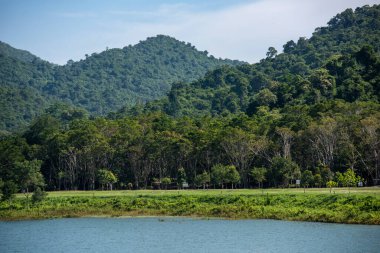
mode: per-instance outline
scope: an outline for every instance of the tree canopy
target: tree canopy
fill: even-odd
[[[188,82],[201,77],[208,71],[222,65],[237,65],[243,63],[238,61],[216,59],[205,52],[199,51],[189,43],[181,42],[168,36],[160,35],[146,39],[133,46],[127,46],[121,49],[108,49],[100,53],[87,54],[85,59],[75,62],[71,60],[64,65],[60,66],[44,61],[26,51],[15,49],[0,41],[0,104],[2,109],[0,113],[0,130],[14,131],[30,123],[33,118],[41,114],[44,110],[57,103],[64,103],[70,106],[79,107],[94,115],[106,115],[121,108],[143,103],[164,96],[170,89],[172,82],[183,81]]]

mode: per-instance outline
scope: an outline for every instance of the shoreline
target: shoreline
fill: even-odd
[[[210,193],[201,192],[194,194],[178,195],[174,194],[162,195],[151,194],[103,196],[60,196],[48,197],[40,203],[34,205],[21,197],[14,199],[11,203],[5,202],[0,202],[0,221],[35,220],[41,219],[64,218],[97,217],[127,218],[144,217],[173,217],[177,218],[184,217],[202,219],[265,219],[350,224],[380,225],[380,194],[318,194],[314,193],[308,194],[293,194],[279,193],[246,195],[242,194],[218,195]]]
[[[276,221],[299,222],[305,222],[320,223],[329,224],[352,225],[379,226],[380,224],[374,223],[356,223],[334,222],[321,221],[309,220],[287,219],[265,218],[251,218],[249,217],[245,218],[217,217],[195,216],[190,216],[156,215],[121,215],[119,216],[103,214],[104,215],[89,215],[77,216],[73,215],[73,216],[69,215],[68,217],[64,216],[58,217],[54,216],[48,217],[37,217],[33,218],[29,217],[25,217],[14,219],[0,219],[0,222],[8,222],[31,221],[53,220],[58,219],[71,219],[92,218],[96,219],[96,218],[119,219],[147,219],[145,218],[154,219],[158,219],[164,223],[164,219],[182,219],[205,220],[242,220],[240,221],[249,220],[269,220]]]

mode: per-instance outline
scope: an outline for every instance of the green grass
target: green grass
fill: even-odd
[[[166,195],[164,196],[181,195],[213,195],[211,196],[220,195],[249,195],[272,194],[330,194],[330,190],[327,188],[309,188],[305,190],[305,193],[303,188],[286,188],[282,189],[225,189],[189,190],[125,190],[103,191],[61,191],[49,192],[49,197],[61,197],[76,196],[101,197],[124,196],[134,196],[145,195],[159,196]],[[361,188],[351,188],[350,190],[347,188],[333,188],[331,193],[340,194],[361,194],[380,195],[380,187],[365,187]],[[17,197],[22,198],[26,196],[22,194],[18,194]]]
[[[328,189],[306,189],[306,193],[301,189],[278,189],[252,190],[247,189],[229,190],[190,190],[154,191],[150,190],[128,191],[70,191],[50,192],[47,198],[41,203],[34,205],[21,194],[11,202],[0,202],[0,220],[36,219],[49,218],[93,216],[181,216],[204,217],[216,217],[238,219],[255,219],[259,218],[291,220],[363,224],[380,224],[380,188],[353,188],[348,194],[348,189],[338,188],[331,195]]]

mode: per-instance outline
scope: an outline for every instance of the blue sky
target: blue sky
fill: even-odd
[[[206,50],[216,57],[244,60],[253,63],[264,57],[268,46],[275,46],[280,52],[283,44],[292,39],[297,40],[300,36],[310,37],[315,28],[319,26],[324,26],[331,17],[347,8],[354,8],[367,4],[371,5],[380,2],[373,0],[236,0],[195,0],[191,1],[167,0],[58,0],[0,0],[0,40],[18,48],[27,50],[44,59],[59,64],[65,64],[69,59],[80,60],[86,54],[103,51],[107,47],[112,48],[117,47],[121,48],[130,44],[135,44],[144,39],[159,34],[165,34],[193,44],[200,50]]]

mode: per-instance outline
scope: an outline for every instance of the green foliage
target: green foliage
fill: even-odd
[[[107,189],[108,187],[111,191],[112,189],[112,185],[118,181],[117,177],[112,173],[112,171],[105,169],[102,169],[98,170],[98,178],[99,182],[102,186],[102,189],[104,185],[107,185]]]
[[[331,180],[327,182],[326,185],[329,189],[330,187],[330,194],[333,187],[337,187],[338,185],[338,183],[334,181]]]
[[[5,201],[6,200],[10,200],[14,198],[15,193],[17,193],[18,189],[17,184],[12,181],[5,181],[2,187],[2,196],[1,200]]]
[[[348,187],[352,187],[357,186],[358,182],[360,181],[360,177],[355,174],[354,170],[350,168],[343,174],[343,185]]]
[[[284,47],[284,53],[276,54],[274,49],[269,50],[268,57],[256,64],[234,66],[237,62],[217,60],[195,50],[192,46],[164,36],[159,36],[123,49],[114,49],[90,56],[79,62],[70,62],[64,66],[55,66],[6,47],[7,53],[0,54],[0,102],[2,106],[0,121],[7,129],[15,129],[15,122],[32,122],[23,131],[13,134],[0,132],[0,179],[4,182],[13,181],[20,190],[42,186],[41,174],[48,190],[91,190],[106,186],[111,190],[114,183],[122,188],[131,183],[135,189],[146,188],[155,183],[154,178],[176,178],[179,185],[187,179],[190,187],[204,187],[211,181],[214,187],[251,187],[257,183],[272,187],[293,186],[296,179],[300,179],[302,170],[302,185],[321,187],[333,180],[341,186],[353,185],[359,178],[347,180],[351,172],[341,173],[351,167],[369,185],[375,184],[380,172],[378,157],[380,139],[379,68],[380,64],[377,19],[380,8],[376,5],[345,12],[332,19],[327,27],[318,28],[310,39],[301,38],[296,42],[288,42]],[[94,117],[122,107],[125,103],[138,105],[125,108],[106,117]],[[167,93],[167,97],[143,104],[142,103]],[[35,118],[37,108],[46,109],[45,113]],[[267,168],[267,172],[259,171],[249,171],[253,168]],[[25,111],[22,116],[14,111]],[[90,118],[82,106],[91,113]],[[231,65],[214,68],[227,63]],[[197,79],[210,69],[202,78]]]
[[[366,6],[358,8],[354,12],[349,9],[333,18],[327,27],[317,28],[310,39],[301,38],[296,42],[290,41],[284,45],[284,53],[276,55],[276,51],[273,47],[268,50],[267,57],[256,64],[233,67],[222,67],[206,74],[205,77],[189,84],[173,85],[167,98],[147,104],[143,111],[154,111],[161,110],[173,116],[224,115],[246,112],[251,115],[257,112],[260,106],[268,106],[272,108],[283,108],[288,105],[309,105],[333,99],[343,99],[350,102],[359,101],[379,101],[380,90],[378,85],[379,67],[380,63],[379,58],[380,44],[378,38],[380,34],[374,23],[378,23],[377,18],[380,12],[379,4],[372,7]],[[342,25],[337,21],[348,12],[352,13],[350,25]]]
[[[225,181],[226,183],[230,183],[232,188],[233,188],[234,184],[238,184],[240,181],[240,176],[235,166],[231,165],[225,167],[226,172],[225,175]]]
[[[270,91],[269,89],[265,88],[263,88],[253,96],[253,100],[257,107],[260,106],[267,106],[274,105],[277,101],[277,96]]]
[[[34,204],[42,201],[46,198],[47,194],[47,193],[43,191],[40,187],[37,187],[34,191],[32,195],[32,203]]]
[[[268,51],[266,54],[267,58],[272,58],[277,55],[277,51],[274,47],[270,47],[269,46]]]
[[[308,187],[313,184],[314,180],[312,172],[310,170],[306,170],[302,172],[301,181],[302,185],[306,187]]]
[[[18,181],[20,186],[24,192],[28,193],[30,188],[31,189],[35,189],[46,186],[45,185],[43,176],[40,171],[42,161],[37,160],[35,159],[31,161],[16,162],[15,165],[15,169],[19,174]]]
[[[201,187],[199,186],[203,186],[204,190],[205,189],[207,184],[210,182],[210,176],[205,170],[202,174],[198,174],[195,178],[195,182],[196,186]]]
[[[300,192],[291,194],[281,189],[281,193],[271,192],[264,194],[258,191],[252,191],[244,190],[244,192],[214,190],[198,191],[167,192],[160,192],[145,191],[140,194],[133,193],[119,192],[120,195],[98,195],[106,192],[92,192],[85,196],[81,196],[81,193],[73,193],[69,196],[49,196],[37,204],[29,207],[27,202],[21,198],[17,198],[10,204],[5,202],[1,203],[0,214],[0,220],[31,219],[35,218],[78,217],[86,216],[107,215],[115,217],[120,216],[130,216],[153,215],[213,217],[263,219],[278,219],[346,223],[380,224],[380,200],[377,194],[369,193],[336,194],[308,193],[304,194]]]
[[[261,73],[257,69],[260,64],[221,68],[207,74],[204,78],[192,83],[173,86],[167,98],[147,104],[142,111],[154,111],[161,110],[173,116],[222,115],[235,114],[241,112],[245,112],[250,115],[257,113],[260,106],[267,106],[271,108],[283,108],[289,105],[310,105],[334,99],[343,99],[349,102],[362,101],[378,101],[379,88],[377,84],[380,61],[379,52],[363,46],[362,50],[342,55],[333,55],[322,63],[319,67],[311,70],[306,74],[299,75],[290,70],[281,76],[277,77],[270,76],[266,73]],[[367,50],[366,53],[370,59],[366,61],[359,58],[363,50]]]
[[[321,175],[320,176],[321,178],[318,176],[317,180],[315,180],[316,183],[320,183],[320,185],[325,185],[328,181],[332,181],[334,176],[333,172],[331,170],[328,166],[321,163],[315,169],[315,175]]]
[[[225,182],[225,166],[221,164],[215,164],[211,169],[211,180],[212,184],[222,186],[222,189]]]
[[[172,182],[171,178],[167,177],[164,178],[163,179],[162,177],[161,182],[165,187],[167,190],[167,186],[171,184]]]
[[[184,168],[182,167],[178,169],[177,183],[180,188],[182,188],[183,183],[187,182],[186,181],[186,173]]]
[[[217,164],[212,167],[211,172],[211,182],[216,185],[222,186],[223,189],[225,183],[226,184],[231,184],[231,189],[232,187],[240,182],[240,176],[238,171],[237,171],[235,166],[231,165],[225,166],[221,164]]]
[[[296,179],[300,179],[300,167],[313,172],[313,178],[317,184],[311,183],[308,187],[325,185],[328,181],[333,180],[333,173],[338,178],[343,169],[341,164],[353,165],[356,171],[369,185],[373,184],[376,173],[376,148],[380,123],[379,105],[371,102],[351,103],[340,101],[330,101],[311,106],[291,106],[280,112],[276,110],[262,109],[252,117],[240,115],[216,118],[207,117],[191,118],[185,117],[173,118],[161,113],[148,114],[114,120],[101,118],[93,119],[76,119],[65,127],[50,128],[48,124],[39,128],[32,125],[33,130],[27,130],[28,140],[16,135],[7,136],[0,139],[0,163],[2,167],[0,177],[4,181],[13,180],[21,189],[34,188],[34,179],[43,176],[47,189],[93,190],[102,185],[110,188],[110,184],[97,175],[102,175],[106,167],[117,179],[116,186],[124,187],[131,181],[136,189],[150,186],[153,178],[177,178],[177,182],[182,180],[181,172],[177,168],[184,168],[190,187],[195,187],[194,177],[205,171],[210,171],[211,181],[215,187],[230,187],[239,180],[228,180],[225,164],[235,165],[234,176],[238,171],[241,181],[240,187],[251,187],[258,183],[255,176],[250,175],[252,168],[267,168],[265,175],[265,185],[269,187],[292,186]],[[340,186],[345,186],[344,181],[336,179]],[[288,152],[283,151],[286,143]],[[331,154],[324,151],[331,150]],[[278,155],[283,154],[286,158]]]
[[[255,167],[251,170],[250,174],[255,182],[258,183],[259,187],[262,187],[263,182],[266,180],[266,176],[267,170],[265,167]]]
[[[338,186],[337,182],[331,180],[327,182],[326,185],[326,186],[330,188]]]
[[[315,174],[313,179],[315,186],[320,187],[322,186],[323,180],[321,175],[319,174]]]
[[[272,163],[270,174],[272,180],[275,185],[279,184],[285,186],[290,186],[288,185],[294,183],[296,179],[299,179],[300,175],[300,170],[298,165],[294,162],[287,158],[277,156],[273,158]]]
[[[95,53],[78,62],[69,61],[65,66],[58,66],[41,60],[37,57],[25,51],[15,49],[0,41],[0,103],[3,109],[0,113],[0,129],[14,131],[27,124],[51,105],[62,102],[84,108],[93,115],[105,115],[126,106],[126,108],[161,97],[168,92],[173,82],[182,81],[192,81],[204,75],[207,71],[222,65],[238,65],[242,62],[218,59],[199,51],[191,44],[182,42],[167,36],[159,35],[140,42],[134,46],[128,46],[121,49],[110,49],[99,53]],[[74,112],[73,117],[77,117]]]
[[[343,186],[341,187],[345,186],[345,179],[344,175],[340,172],[338,172],[340,171],[336,172],[335,177],[335,181],[336,181],[338,186]]]

